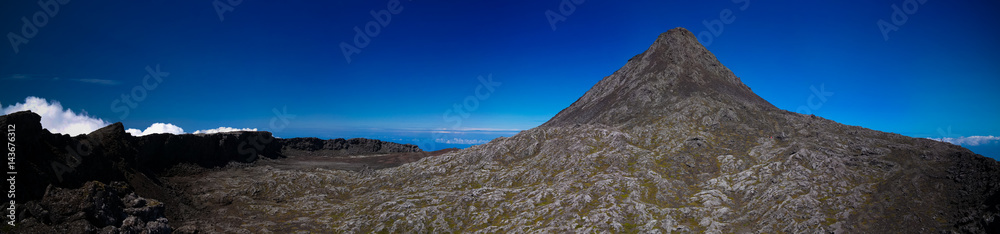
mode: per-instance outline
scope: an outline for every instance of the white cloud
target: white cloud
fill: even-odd
[[[220,127],[215,129],[199,130],[196,131],[192,134],[211,134],[228,132],[245,131],[257,131],[257,128],[242,128],[242,129],[227,127]]]
[[[131,128],[125,131],[134,136],[142,136],[146,135],[163,133],[178,134],[183,134],[185,133],[183,129],[175,125],[167,123],[155,123],[145,129],[141,131],[137,129]]]
[[[42,127],[54,133],[67,134],[72,135],[87,134],[105,126],[110,125],[110,123],[101,119],[88,116],[85,110],[79,114],[68,108],[63,108],[59,102],[54,100],[51,102],[43,98],[30,96],[26,98],[24,103],[18,103],[4,107],[0,104],[0,114],[4,115],[21,111],[29,110],[41,116],[41,123]],[[175,125],[167,123],[155,123],[144,130],[134,129],[127,129],[126,132],[134,136],[139,136],[160,133],[183,134],[185,133],[183,129]],[[225,128],[220,128],[212,130],[219,130]]]
[[[128,129],[127,128],[126,132],[133,136],[141,136],[143,135],[141,130],[132,128]]]
[[[939,138],[927,138],[930,139],[944,142],[948,142],[957,145],[975,146],[1000,142],[1000,137],[994,136],[969,136],[953,138],[949,137]]]
[[[484,144],[489,142],[488,140],[474,139],[453,138],[451,139],[439,138],[434,141],[438,143],[453,144]]]
[[[510,129],[488,128],[464,128],[454,129],[440,128],[438,129],[428,130],[432,133],[452,134],[471,133],[516,133],[522,131],[519,129]]]
[[[49,102],[45,99],[31,96],[26,98],[24,103],[17,103],[13,105],[2,108],[2,114],[6,115],[15,112],[29,110],[41,116],[41,123],[42,127],[54,133],[68,134],[73,135],[86,134],[110,124],[102,119],[91,117],[84,111],[78,114],[67,108],[64,109],[58,101]]]

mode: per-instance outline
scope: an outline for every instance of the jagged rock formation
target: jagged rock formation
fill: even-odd
[[[268,132],[231,132],[227,133],[205,134],[184,134],[180,135],[166,134],[154,134],[137,138],[134,144],[138,151],[140,165],[157,172],[164,170],[180,163],[193,163],[207,168],[220,167],[232,162],[250,163],[261,157],[274,159],[284,157],[281,153],[281,144]],[[120,133],[117,128],[113,131]]]
[[[310,137],[311,138],[304,138],[278,139],[282,147],[282,154],[292,156],[324,156],[333,157],[365,155],[413,152],[423,152],[417,146],[410,144],[402,144],[371,139],[358,138],[348,139],[339,138],[337,139],[324,140]]]
[[[224,166],[231,161],[242,162],[251,162],[260,156],[271,158],[280,158],[280,147],[269,132],[244,132],[206,135],[190,135],[155,134],[141,137],[133,137],[125,132],[122,123],[116,123],[97,130],[89,134],[72,137],[68,135],[51,133],[40,125],[40,116],[27,111],[0,116],[0,125],[15,124],[17,153],[24,156],[17,158],[18,173],[32,176],[23,176],[24,188],[18,190],[18,197],[24,200],[35,200],[41,198],[49,184],[67,188],[78,188],[88,181],[100,181],[106,183],[114,181],[126,181],[140,177],[155,181],[154,174],[181,163],[190,163],[210,168]]]
[[[200,172],[210,171],[214,168],[224,168],[228,165],[253,163],[262,158],[273,159],[284,158],[282,141],[302,142],[298,139],[276,139],[268,132],[236,132],[212,134],[158,134],[136,137],[126,133],[121,123],[116,123],[84,135],[72,136],[52,133],[41,127],[39,115],[26,111],[0,116],[0,126],[15,125],[15,132],[17,184],[16,201],[20,204],[17,208],[18,219],[27,223],[14,231],[28,233],[48,233],[52,230],[88,230],[104,232],[131,232],[158,233],[170,229],[165,217],[173,219],[199,214],[199,209],[187,203],[190,199],[162,181],[164,177],[177,176],[178,171],[176,166],[201,168]],[[329,150],[339,156],[354,153],[368,155],[401,152],[422,152],[414,146],[363,139],[340,140],[327,141],[342,144]],[[397,160],[379,158],[371,165],[378,168],[394,166],[421,158],[426,155],[408,155]],[[160,204],[150,208],[154,213],[135,213],[136,209],[144,209],[147,200]],[[310,154],[307,149],[296,153]],[[93,211],[97,205],[102,211]],[[4,147],[4,155],[10,148]],[[107,190],[105,184],[113,185]]]
[[[741,233],[749,232],[868,233],[997,232],[1000,228],[1000,163],[955,145],[872,130],[778,109],[755,95],[705,49],[689,31],[677,27],[661,35],[647,51],[634,57],[620,70],[605,78],[568,108],[543,125],[508,138],[498,138],[486,144],[392,168],[367,173],[318,169],[303,171],[264,166],[235,169],[229,172],[254,177],[240,180],[226,174],[213,174],[193,180],[225,182],[196,192],[232,198],[232,207],[210,211],[218,217],[229,217],[185,227],[189,230],[261,231],[330,230],[353,233],[396,232],[635,232],[649,233],[676,232]],[[237,218],[247,224],[226,226]]]
[[[172,166],[184,163],[210,168],[224,166],[231,162],[251,162],[260,157],[278,158],[280,149],[276,142],[266,143],[272,136],[267,132],[244,132],[228,134],[200,135],[179,135],[161,134],[139,137],[133,137],[125,132],[121,123],[116,123],[97,130],[89,134],[76,136],[53,134],[40,125],[40,115],[26,111],[0,116],[0,126],[15,125],[15,132],[17,184],[16,201],[23,205],[17,207],[18,220],[24,221],[15,231],[25,233],[48,233],[52,230],[71,231],[91,230],[103,232],[158,233],[169,232],[170,228],[164,216],[180,209],[177,202],[147,206],[147,201],[177,201],[176,197],[163,187],[157,174]],[[4,153],[10,152],[5,148]]]
[[[43,199],[27,202],[19,224],[23,233],[137,233],[162,234],[171,233],[171,229],[164,214],[165,205],[156,200],[143,198],[136,195],[127,184],[120,182],[105,184],[96,181],[86,182],[83,187],[76,189],[67,189],[50,186]]]

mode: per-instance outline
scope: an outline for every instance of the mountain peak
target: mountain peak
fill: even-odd
[[[682,27],[676,27],[678,28],[671,29],[665,32],[660,34],[656,41],[655,40],[654,45],[663,44],[672,45],[670,44],[686,45],[690,45],[695,43],[698,41],[696,36],[690,31]]]
[[[678,27],[660,34],[654,43],[644,52],[633,57],[620,69],[602,80],[569,107],[560,112],[543,126],[552,126],[578,124],[593,124],[616,125],[654,121],[658,117],[677,110],[679,103],[688,102],[698,99],[711,100],[737,108],[757,110],[777,108],[758,96],[726,67],[722,65],[714,55],[699,43],[695,35],[686,29]]]

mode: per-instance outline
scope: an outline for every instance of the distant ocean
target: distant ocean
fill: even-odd
[[[293,130],[274,133],[275,136],[283,138],[306,137],[315,137],[323,139],[349,138],[363,138],[374,139],[404,144],[411,144],[416,145],[425,151],[434,151],[449,148],[458,148],[462,149],[477,145],[484,144],[498,137],[510,137],[517,134],[520,131],[448,131],[426,130],[392,130],[370,129],[354,129],[350,130],[334,130],[330,131],[304,130]]]
[[[963,146],[975,153],[1000,161],[1000,143],[992,142],[992,143],[974,146]]]
[[[392,130],[370,129],[355,129],[351,130],[319,131],[315,130],[304,130],[281,132],[275,133],[275,136],[286,138],[299,137],[315,137],[323,139],[349,138],[366,138],[405,144],[411,144],[416,145],[425,151],[434,151],[449,148],[458,148],[462,149],[477,145],[484,144],[498,137],[510,137],[515,135],[520,131],[443,131],[421,130]],[[991,143],[974,146],[962,145],[975,153],[1000,161],[1000,143],[990,142]]]

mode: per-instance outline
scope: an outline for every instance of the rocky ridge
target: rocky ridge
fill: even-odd
[[[304,138],[278,139],[279,144],[282,145],[282,151],[285,155],[306,156],[318,156],[335,157],[365,155],[397,153],[414,152],[423,152],[417,146],[410,144],[402,144],[371,139],[360,138],[346,139],[340,138],[336,139],[324,140],[312,137]]]
[[[282,151],[283,142],[300,142],[302,139],[276,139],[268,132],[235,132],[211,134],[154,134],[135,138],[127,133],[121,123],[115,123],[88,134],[73,136],[52,133],[41,127],[39,115],[26,111],[0,116],[0,124],[6,128],[9,124],[14,126],[17,180],[16,201],[20,203],[16,210],[21,226],[16,231],[26,233],[49,233],[53,230],[70,231],[169,233],[171,229],[168,219],[181,220],[201,212],[190,204],[186,194],[181,194],[163,179],[192,172],[200,173],[220,170],[235,165],[251,165],[262,159],[272,160],[284,158],[290,153]],[[404,152],[421,152],[416,147],[365,139],[340,140],[339,147],[351,150],[334,155],[312,154],[321,157],[341,156],[352,153],[367,155]],[[383,156],[388,165],[382,167],[399,165],[399,161]],[[311,153],[311,150],[301,150],[294,153]],[[413,155],[410,160],[419,159],[422,155]],[[11,150],[4,147],[4,154]],[[178,167],[192,170],[177,170]]]

